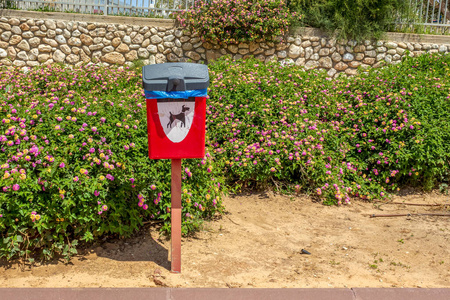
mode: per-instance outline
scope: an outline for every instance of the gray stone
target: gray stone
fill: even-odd
[[[318,53],[320,57],[321,56],[328,56],[330,53],[330,49],[328,48],[323,48],[321,49],[320,49]]]
[[[71,35],[73,37],[79,37],[82,33],[78,30],[74,30]]]
[[[287,57],[287,52],[283,50],[284,51],[279,51],[277,54],[278,58],[282,59]],[[250,51],[247,49],[239,49],[242,50],[247,50],[247,53]],[[242,54],[247,54],[245,53],[243,53],[239,52]]]
[[[26,65],[26,62],[21,60],[15,60],[13,63],[13,65],[18,67],[22,67]]]
[[[22,35],[23,38],[30,38],[34,37],[34,34],[30,31],[25,31],[27,32],[23,32]]]
[[[125,54],[125,59],[129,61],[134,61],[138,59],[137,52],[136,50],[133,50]]]
[[[387,51],[386,47],[377,47],[376,50],[376,52],[381,53],[383,53]]]
[[[231,44],[229,45],[228,46],[228,50],[232,53],[236,54],[237,53],[239,49],[237,45]],[[183,46],[183,50],[185,50],[184,45]]]
[[[337,72],[334,68],[330,68],[332,69],[328,70],[327,74],[328,76],[333,77]]]
[[[158,44],[157,47],[159,52],[161,52],[161,53],[165,51],[164,46],[162,44]]]
[[[347,69],[348,67],[348,65],[342,62],[338,62],[334,67],[337,71],[343,71]]]
[[[25,63],[29,66],[34,67],[39,65],[39,62],[35,61],[28,61]]]
[[[121,43],[116,49],[117,52],[124,53],[128,52],[130,50],[128,45],[124,43]]]
[[[443,45],[442,44],[439,48],[439,52],[444,53],[442,52],[447,52],[447,46]]]
[[[75,37],[73,37],[68,40],[68,45],[79,47],[83,46],[82,45],[82,43],[80,39]]]
[[[377,55],[376,60],[379,61],[383,60],[385,58],[386,54],[385,53],[381,53]]]
[[[103,62],[109,63],[112,64],[118,64],[123,65],[125,62],[125,58],[121,53],[115,52],[110,52],[112,53],[108,53],[101,58]]]
[[[376,57],[377,53],[375,50],[371,50],[369,51],[365,51],[365,56],[370,57]]]
[[[57,35],[55,38],[56,42],[59,44],[65,44],[67,43],[66,38],[62,35]]]
[[[39,30],[35,32],[34,35],[37,36],[42,37],[47,36],[47,33],[46,33],[42,31]],[[33,31],[33,30],[34,29],[30,30]]]
[[[342,59],[341,55],[337,52],[334,52],[331,56],[332,60],[336,62],[340,62]]]
[[[174,35],[168,35],[163,38],[164,42],[170,42],[174,41],[175,37]]]
[[[195,61],[198,61],[200,59],[200,55],[198,53],[191,51],[187,51],[185,55],[189,58]],[[157,57],[158,59],[158,54]]]
[[[361,53],[366,51],[366,47],[363,45],[359,45],[355,46],[353,50],[356,53],[358,53],[362,52]]]
[[[66,56],[62,51],[58,49],[59,50],[57,50],[53,53],[53,57],[54,61],[59,63],[63,63],[66,57]]]
[[[320,57],[319,57],[318,53],[315,53],[310,56],[310,60],[319,60]]]
[[[400,55],[403,55],[404,54],[406,50],[403,48],[398,47],[396,50],[396,53]]]
[[[357,61],[353,61],[348,63],[349,67],[356,68],[360,66],[361,64],[361,62]]]
[[[393,60],[396,61],[401,59],[401,56],[398,54],[396,54],[393,56]]]
[[[158,52],[157,47],[158,46],[153,45],[149,45],[147,48],[147,50],[150,52],[148,53],[155,54]]]
[[[357,70],[353,69],[346,69],[345,72],[347,75],[352,75],[352,76],[357,74]]]
[[[305,58],[299,57],[301,58],[299,58],[295,61],[295,65],[300,66],[304,66],[305,64]]]
[[[90,50],[93,51],[101,50],[104,46],[101,42],[100,44],[94,44],[90,46],[89,47]]]
[[[354,59],[354,55],[350,53],[345,53],[343,57],[343,61],[346,62],[355,60]]]
[[[55,30],[56,28],[56,24],[53,20],[49,19],[48,19],[44,21],[45,26],[49,29]]]
[[[9,59],[10,57],[13,61],[16,57],[17,53],[14,47],[10,46],[6,49],[7,51]]]
[[[4,58],[8,56],[7,51],[1,48],[0,49],[0,58]]]
[[[399,42],[398,45],[398,47],[405,49],[407,48],[407,45],[403,42]]]
[[[14,34],[15,34],[19,35],[22,34],[22,29],[21,31],[20,27],[16,26],[14,26],[11,28],[11,32]]]
[[[12,25],[5,23],[1,23],[0,21],[0,28],[1,30],[10,31],[12,27],[10,26]]]
[[[362,61],[366,64],[369,65],[373,65],[375,63],[376,59],[371,57],[367,57]]]
[[[108,47],[104,47],[102,50],[102,52],[109,53],[114,51],[115,50],[114,47],[110,46],[106,46]]]
[[[306,61],[305,68],[307,70],[314,69],[318,67],[319,66],[319,62],[318,61],[310,60],[307,63]]]
[[[46,36],[49,38],[54,38],[56,35],[56,31],[54,30],[48,30]]]
[[[63,53],[67,55],[71,53],[71,50],[69,46],[65,44],[63,45],[61,45],[60,48]]]
[[[25,51],[29,51],[30,49],[30,47],[27,41],[26,40],[22,40],[17,46],[17,48],[18,48]]]
[[[85,34],[81,34],[79,38],[82,44],[87,45],[85,46],[89,46],[93,44],[93,40],[90,36]],[[69,41],[69,46],[70,44],[70,42],[71,38]]]
[[[75,64],[80,61],[80,59],[79,55],[75,54],[71,54],[66,57],[66,61],[70,64]]]
[[[384,60],[385,60],[385,62],[389,64],[392,63],[392,55],[388,54],[387,54]]]
[[[66,29],[64,29],[63,32],[63,36],[67,39],[71,37],[71,33]]]
[[[50,55],[48,54],[39,54],[37,59],[38,59],[39,62],[42,63],[47,61],[50,57]]]
[[[394,49],[398,47],[398,44],[394,42],[387,42],[386,41],[385,46],[390,49]]]
[[[159,64],[160,63],[166,63],[167,61],[166,57],[163,54],[159,53],[155,55],[155,62]],[[193,52],[197,55],[198,55],[198,56],[200,60],[200,56],[197,53]],[[195,57],[197,57],[196,55]]]
[[[150,39],[152,44],[158,44],[162,42],[162,38],[157,35],[152,35]]]
[[[57,27],[61,29],[65,29],[66,27],[66,23],[63,21],[57,21],[56,24]]]
[[[58,43],[53,39],[43,38],[42,41],[47,44],[51,46],[52,47],[57,47],[58,45]]]
[[[19,35],[14,35],[10,38],[9,43],[11,45],[15,45],[21,42],[22,41],[22,37]]]
[[[322,57],[319,59],[319,63],[320,67],[326,68],[328,69],[332,67],[332,59],[329,57]]]
[[[307,41],[302,42],[301,46],[304,48],[310,47],[312,45],[310,41],[309,40]]]
[[[387,54],[392,55],[394,55],[398,52],[394,49],[389,49],[387,52]]]
[[[289,51],[288,54],[290,58],[295,58],[299,57],[302,52],[304,52],[302,47],[298,46],[294,44],[293,44],[289,47]]]
[[[313,54],[313,49],[312,47],[308,47],[306,48],[305,49],[305,59],[308,60]]]
[[[34,61],[38,59],[37,58],[39,54],[39,52],[37,48],[33,48],[35,49],[31,49],[28,55],[30,61]]]
[[[139,48],[137,52],[138,57],[146,59],[147,58],[151,55],[150,54],[148,50],[144,48]]]
[[[175,46],[176,45],[172,42],[165,42],[163,43],[164,47],[169,48],[171,48]],[[194,48],[197,48],[199,47],[195,47],[195,46],[194,44]]]
[[[132,40],[132,43],[137,44],[141,44],[143,42],[144,38],[145,37],[141,34],[137,34]]]
[[[41,39],[36,37],[35,38],[29,39],[28,42],[29,43],[31,47],[35,48],[35,47],[39,46],[40,42],[41,44]]]
[[[38,47],[39,52],[42,53],[46,53],[46,52],[48,53],[52,51],[52,50],[51,46],[42,44],[41,43]]]

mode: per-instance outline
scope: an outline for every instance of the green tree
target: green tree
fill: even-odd
[[[382,37],[383,33],[387,31],[395,18],[407,8],[408,1],[398,0],[290,0],[288,4],[291,10],[299,12],[303,15],[302,21],[303,25],[315,27],[322,29],[330,33],[336,34],[338,38],[354,39],[359,41],[373,38],[378,39]]]

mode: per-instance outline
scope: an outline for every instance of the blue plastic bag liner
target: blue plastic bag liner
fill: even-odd
[[[168,98],[177,99],[187,99],[191,97],[206,97],[207,95],[207,89],[202,89],[201,90],[197,90],[175,91],[170,92],[160,91],[149,91],[145,90],[145,97],[148,99],[164,99]]]

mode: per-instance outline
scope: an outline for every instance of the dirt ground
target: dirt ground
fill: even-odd
[[[224,200],[228,213],[220,219],[205,224],[204,229],[193,237],[182,239],[182,274],[170,274],[170,241],[158,236],[154,228],[148,228],[133,238],[103,243],[78,256],[69,264],[58,262],[22,269],[16,264],[0,268],[0,287],[150,287],[159,286],[182,287],[268,287],[325,287],[450,287],[450,217],[420,216],[385,218],[369,218],[373,214],[434,213],[450,214],[450,206],[413,206],[390,204],[374,204],[358,201],[346,206],[336,207],[324,206],[305,196],[290,197],[268,193],[229,197]],[[395,197],[392,201],[425,204],[450,204],[450,197],[437,193],[426,194],[417,193]],[[302,249],[306,250],[311,254],[302,254]]]

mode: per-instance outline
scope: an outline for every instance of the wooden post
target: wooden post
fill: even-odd
[[[171,273],[181,273],[181,159],[172,159],[171,162]]]

